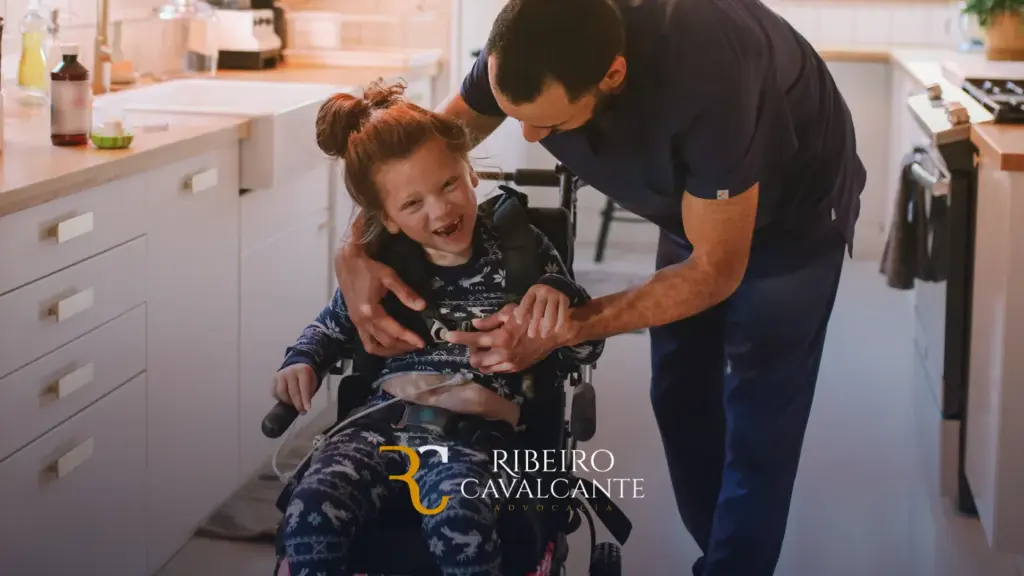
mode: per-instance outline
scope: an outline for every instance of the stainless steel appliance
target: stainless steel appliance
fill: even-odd
[[[223,69],[243,69],[256,70],[274,68],[281,62],[283,45],[282,38],[276,33],[279,28],[277,24],[278,16],[271,1],[267,0],[217,0],[215,4],[218,23],[219,66]]]
[[[951,84],[944,82],[929,87],[927,93],[913,96],[907,102],[914,118],[927,137],[908,166],[908,173],[924,193],[918,196],[921,206],[914,206],[915,214],[922,215],[927,247],[927,266],[914,283],[916,409],[919,413],[924,460],[931,471],[939,473],[940,495],[953,498],[961,512],[975,514],[976,510],[964,470],[964,456],[969,378],[971,319],[977,176],[976,164],[977,150],[970,140],[970,125],[977,122],[1024,123],[1024,81],[1008,79],[962,78]]]
[[[995,122],[1002,123],[1024,123],[1024,81],[1020,80],[1000,79],[986,79],[966,78],[962,85],[963,90],[980,103],[993,114]]]
[[[971,119],[958,99],[944,99],[942,89],[933,85],[928,93],[910,97],[909,105],[914,118],[929,139],[915,151],[914,160],[907,167],[910,176],[923,192],[914,197],[913,211],[920,238],[925,239],[926,248],[919,251],[925,262],[918,262],[918,275],[914,283],[915,357],[915,397],[919,399],[916,407],[921,413],[924,458],[930,471],[939,473],[940,495],[953,498],[961,512],[975,514],[973,499],[964,472],[963,457],[970,337],[971,283],[973,274],[974,212],[976,177],[974,161],[976,150],[969,138]]]

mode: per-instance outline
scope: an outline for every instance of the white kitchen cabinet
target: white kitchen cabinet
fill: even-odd
[[[146,418],[146,376],[142,373],[61,425],[42,436],[0,464],[0,561],[4,574],[138,576],[146,574],[145,517],[147,452],[144,430]]]
[[[858,154],[866,170],[866,183],[861,195],[861,207],[855,232],[854,259],[878,261],[882,254],[888,227],[886,206],[889,200],[889,192],[895,184],[888,178],[888,160],[890,156],[890,67],[889,63],[867,62],[830,62],[828,66],[851,112],[856,134]]]
[[[261,422],[274,403],[270,393],[272,378],[280,366],[287,349],[329,301],[326,288],[329,284],[329,215],[327,210],[321,210],[296,223],[284,233],[242,257],[241,270],[241,374],[239,434],[241,477],[249,477],[269,457],[283,439],[272,440],[264,437],[260,429]],[[324,407],[326,394],[318,394],[314,399],[314,414]]]
[[[269,391],[273,376],[279,367],[286,349],[329,301],[330,274],[331,200],[332,172],[337,164],[325,159],[322,164],[274,188],[248,191],[241,198],[240,370],[240,416],[237,429],[240,478],[248,478],[271,455],[282,439],[272,440],[264,437],[260,427],[263,417],[275,405]],[[325,394],[315,397],[314,413],[323,408]]]
[[[408,82],[404,96],[411,102],[419,106],[428,110],[433,110],[435,103],[433,77],[427,77]]]
[[[239,237],[239,148],[233,144],[163,167],[145,175],[146,188],[138,191],[149,195],[147,331],[148,393],[147,397],[148,511],[148,562],[150,572],[160,567],[187,541],[195,527],[239,485],[238,464]],[[186,184],[194,174],[216,182],[212,187],[192,189]]]
[[[1001,552],[1024,555],[1024,462],[1020,449],[1024,442],[1024,423],[1019,412],[1024,403],[1024,356],[1020,355],[1021,328],[1024,324],[1024,300],[1020,296],[1024,288],[1024,255],[1019,238],[1019,223],[1024,216],[1024,204],[1018,195],[1024,187],[1024,173],[1001,171],[991,159],[981,155],[978,167],[974,271],[969,377],[966,420],[965,472],[989,545]]]

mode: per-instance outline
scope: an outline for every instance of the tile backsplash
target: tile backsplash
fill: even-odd
[[[813,43],[821,45],[891,44],[954,47],[958,44],[958,13],[955,5],[913,0],[892,3],[873,0],[764,0],[790,22]],[[137,70],[145,70],[147,58],[156,58],[159,53],[159,42],[154,40],[150,19],[153,9],[170,0],[110,0],[110,21],[120,20],[124,22],[122,33],[122,50],[126,57],[135,62]],[[97,9],[97,0],[44,0],[44,10],[55,8],[60,10],[61,37],[63,41],[80,43],[80,59],[91,68]],[[19,25],[28,5],[28,0],[0,0],[0,12],[5,18],[0,72],[7,83],[16,76],[20,47]],[[406,11],[417,8],[436,9],[448,0],[283,0],[285,4],[329,3],[359,11],[378,10],[384,12]],[[490,22],[480,22],[479,26],[486,27]]]
[[[786,19],[812,43],[820,45],[863,45],[868,44],[954,47],[960,43],[958,29],[959,11],[955,4],[934,3],[917,1],[901,2],[826,0],[766,0],[767,4]]]
[[[152,36],[147,39],[146,31],[151,27],[151,15],[154,9],[170,0],[109,0],[109,22],[120,20],[124,22],[122,29],[122,51],[128,59],[142,60],[149,55],[158,53],[159,47],[154,45]],[[79,58],[91,70],[98,2],[94,0],[42,0],[43,10],[48,14],[51,9],[59,10],[60,39],[64,42],[79,43]],[[0,73],[5,81],[16,77],[21,48],[20,23],[27,10],[28,0],[0,0],[0,13],[4,18],[4,25],[0,63]]]

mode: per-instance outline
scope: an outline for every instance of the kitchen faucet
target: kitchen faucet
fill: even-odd
[[[112,51],[109,45],[108,34],[109,0],[97,0],[97,26],[94,47],[94,52],[92,90],[93,94],[102,94],[110,91],[110,70],[112,58]]]

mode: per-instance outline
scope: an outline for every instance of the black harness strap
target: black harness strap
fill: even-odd
[[[527,213],[528,199],[526,195],[509,187],[502,185],[503,194],[496,197],[491,218],[500,240],[506,271],[505,289],[507,302],[518,302],[544,273],[540,250],[540,237],[531,224]]]
[[[480,204],[479,215],[489,220],[499,238],[505,270],[505,302],[518,302],[544,273],[539,232],[531,225],[527,211],[528,199],[526,195],[502,184],[502,193]],[[402,280],[421,296],[431,289],[426,257],[421,246],[402,233],[385,237],[378,248],[376,259],[393,268]],[[401,324],[414,331],[427,342],[443,339],[443,330],[472,331],[473,327],[469,321],[456,326],[445,323],[435,306],[428,302],[425,311],[419,312],[409,309],[390,292],[382,302],[386,311]]]

